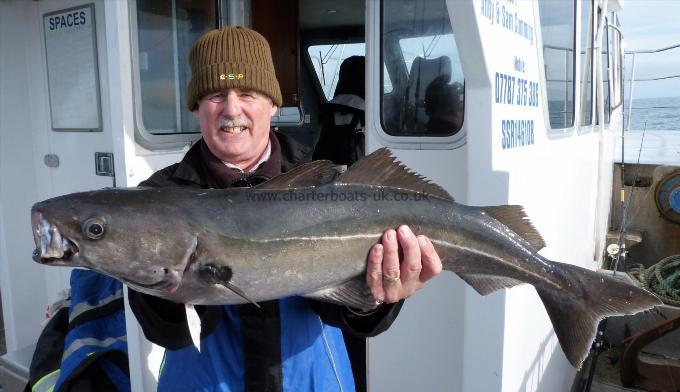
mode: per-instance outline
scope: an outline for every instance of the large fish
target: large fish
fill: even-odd
[[[482,295],[524,283],[533,285],[543,302],[565,355],[578,368],[588,353],[599,320],[610,315],[633,314],[661,303],[654,295],[614,278],[575,266],[547,260],[537,252],[545,244],[519,206],[471,207],[455,203],[447,192],[398,164],[385,148],[361,160],[335,180],[331,180],[332,164],[326,161],[311,162],[252,189],[211,190],[184,188],[152,188],[110,189],[66,195],[35,204],[32,209],[32,225],[36,247],[33,258],[42,264],[86,267],[117,278],[141,292],[187,304],[233,304],[268,300],[295,295],[366,309],[376,306],[364,279],[368,251],[386,229],[405,224],[430,238],[443,261],[444,269],[456,273]]]

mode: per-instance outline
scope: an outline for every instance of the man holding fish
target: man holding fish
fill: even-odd
[[[402,300],[410,296],[426,282],[442,270],[442,264],[431,242],[424,236],[417,236],[405,225],[396,230],[388,229],[368,253],[366,280],[376,303],[376,309],[365,311],[293,297],[247,305],[187,307],[186,319],[184,305],[130,290],[130,304],[147,337],[152,341],[168,349],[160,376],[159,389],[178,389],[221,388],[225,390],[277,391],[292,390],[354,390],[354,383],[340,328],[347,333],[362,337],[375,336],[388,328],[398,314]],[[192,78],[188,87],[188,106],[199,122],[203,138],[191,148],[181,162],[161,170],[140,185],[159,187],[184,186],[206,188],[250,187],[264,182],[294,167],[309,151],[291,138],[270,131],[270,120],[281,104],[282,99],[268,44],[259,33],[243,27],[226,27],[206,34],[196,42],[189,56]],[[191,319],[197,321],[195,311],[200,319],[201,342],[192,344]]]
[[[188,90],[188,106],[200,122],[203,139],[192,147],[181,162],[157,172],[138,189],[108,189],[61,196],[33,205],[31,217],[36,248],[33,259],[43,264],[85,267],[122,280],[130,286],[130,303],[148,339],[168,348],[160,375],[159,390],[354,390],[352,373],[339,327],[358,336],[373,336],[387,329],[398,313],[401,302],[443,269],[456,274],[482,296],[526,283],[533,285],[544,306],[567,360],[577,369],[587,357],[600,320],[611,315],[633,314],[661,303],[654,295],[621,280],[570,264],[550,260],[538,253],[546,244],[519,205],[474,207],[456,203],[449,193],[398,163],[387,149],[380,149],[358,161],[338,177],[327,160],[295,165],[307,152],[291,139],[269,132],[269,122],[281,100],[268,46],[262,36],[245,28],[229,27],[208,33],[198,40],[188,57],[193,75]],[[416,236],[406,227],[384,231],[405,224],[428,237]]]

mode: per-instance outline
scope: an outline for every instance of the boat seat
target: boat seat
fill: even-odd
[[[447,56],[441,56],[433,59],[428,59],[421,57],[416,57],[413,61],[410,71],[409,76],[404,113],[405,115],[402,129],[409,131],[424,131],[429,118],[426,112],[425,105],[426,89],[435,79],[446,84],[450,81],[452,72],[451,59]]]

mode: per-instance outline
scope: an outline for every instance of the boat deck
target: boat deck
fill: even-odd
[[[620,379],[620,365],[617,360],[619,356],[619,347],[613,347],[601,353],[596,366],[595,374],[592,386],[590,390],[593,392],[611,392],[634,391],[643,391],[635,388],[629,388],[622,386]]]

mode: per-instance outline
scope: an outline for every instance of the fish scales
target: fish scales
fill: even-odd
[[[342,200],[347,200],[346,195],[382,195],[397,194],[415,196],[416,192],[380,187],[327,185],[322,187],[296,190],[317,201],[298,200],[286,201],[287,207],[282,209],[277,201],[253,201],[259,194],[265,200],[282,200],[288,191],[263,191],[255,193],[212,191],[198,202],[184,206],[198,231],[201,227],[220,234],[217,238],[199,234],[199,259],[232,267],[234,285],[254,286],[249,292],[251,299],[261,301],[279,297],[287,292],[297,294],[339,283],[364,273],[367,251],[386,229],[402,223],[410,225],[417,234],[425,234],[433,240],[446,265],[446,269],[455,272],[486,273],[499,273],[500,268],[505,268],[501,274],[521,278],[529,275],[537,279],[527,281],[533,284],[549,280],[534,272],[534,268],[545,268],[545,263],[530,248],[515,246],[522,241],[480,210],[433,197],[428,201],[376,201],[371,196],[365,201],[339,201],[331,203],[318,200],[330,198],[309,195],[337,195]],[[203,298],[171,298],[179,301],[200,304],[225,303],[223,297],[214,303],[210,298],[210,293],[203,289]],[[281,287],[284,291],[267,288],[261,294],[258,276],[267,276],[266,286]],[[233,262],[233,249],[238,249],[237,254],[249,256],[248,261],[241,264]],[[468,262],[487,257],[487,263]],[[245,302],[241,297],[234,297],[235,304]],[[460,227],[465,229],[452,232],[449,227]],[[211,212],[203,216],[193,210]],[[462,261],[448,265],[447,260]],[[513,257],[509,257],[509,251],[515,251]],[[296,273],[281,274],[288,270]],[[185,199],[194,200],[189,194]],[[298,279],[303,274],[307,279]]]

